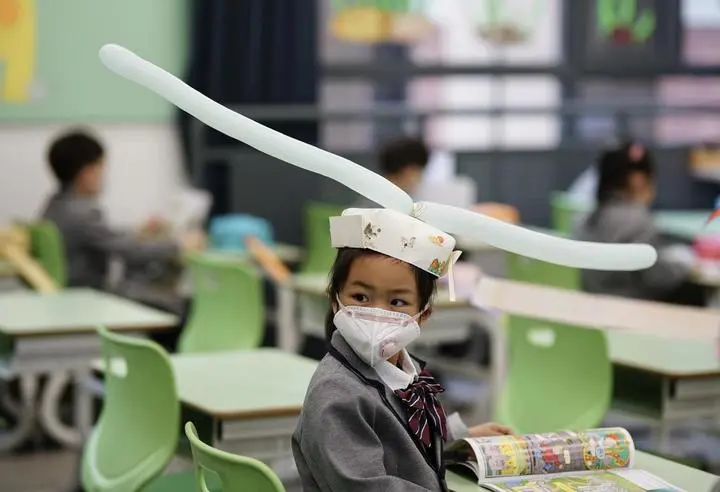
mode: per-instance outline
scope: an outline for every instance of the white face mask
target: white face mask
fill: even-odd
[[[417,320],[421,317],[427,308],[414,316],[399,312],[385,310],[380,308],[357,306],[343,306],[338,297],[337,301],[340,308],[334,317],[334,324],[347,342],[359,357],[372,367],[398,353],[420,335],[420,328]]]

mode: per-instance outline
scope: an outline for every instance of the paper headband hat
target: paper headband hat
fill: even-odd
[[[514,253],[565,266],[603,270],[639,270],[652,266],[658,257],[654,248],[645,244],[612,244],[575,241],[540,233],[460,208],[429,202],[414,203],[409,195],[381,176],[349,160],[287,136],[264,126],[221,105],[193,89],[176,77],[118,45],[104,45],[100,51],[100,58],[109,69],[126,78],[146,87],[211,127],[276,158],[335,180],[384,207],[416,218],[451,234],[458,234]]]
[[[388,209],[354,209],[346,209],[340,217],[330,217],[330,229],[332,246],[338,248],[346,247],[368,249],[376,251],[411,264],[438,277],[444,276],[459,256],[459,252],[454,252],[455,239],[442,231],[410,216]]]

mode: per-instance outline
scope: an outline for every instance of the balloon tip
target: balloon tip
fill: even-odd
[[[99,58],[104,65],[111,70],[117,72],[126,64],[130,61],[130,59],[134,54],[129,50],[118,44],[109,43],[102,46],[99,51]]]

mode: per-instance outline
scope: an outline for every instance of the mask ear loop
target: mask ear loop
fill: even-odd
[[[339,312],[345,309],[346,307],[340,300],[339,294],[336,294],[336,301],[338,304],[338,308],[339,306],[338,312]]]

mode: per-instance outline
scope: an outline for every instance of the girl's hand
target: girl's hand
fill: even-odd
[[[469,432],[472,437],[486,437],[508,435],[513,435],[514,431],[510,427],[495,423],[491,422],[469,428]]]

